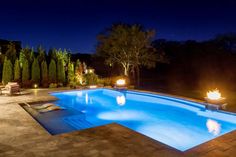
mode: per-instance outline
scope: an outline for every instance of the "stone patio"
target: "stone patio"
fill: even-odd
[[[145,156],[150,157],[168,157],[189,156],[193,157],[198,156],[202,157],[235,156],[236,152],[236,131],[227,134],[189,150],[184,152],[180,152],[161,143],[115,123],[103,126],[80,131],[76,131],[71,133],[56,135],[52,136],[21,107],[17,103],[28,102],[34,102],[41,101],[56,100],[55,97],[48,95],[49,92],[54,90],[28,90],[19,96],[0,96],[0,156],[5,157],[11,156],[18,157],[41,157],[45,156],[50,157],[80,156],[84,157],[89,156],[103,156],[114,157],[118,156],[127,157]]]

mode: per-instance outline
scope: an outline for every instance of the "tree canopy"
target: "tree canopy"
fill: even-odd
[[[15,48],[16,45],[11,42],[9,43],[11,44],[7,45],[7,49],[6,54],[7,58],[12,62],[13,65],[15,61],[15,60],[17,57],[16,46]]]
[[[151,45],[152,38],[154,37],[155,32],[152,30],[144,30],[144,28],[138,25],[117,24],[119,25],[114,25],[109,29],[108,29],[103,33],[98,36],[97,54],[103,56],[105,59],[106,64],[110,65],[117,64],[123,67],[123,75],[129,75],[130,69],[142,66],[151,67],[155,67],[157,59],[157,55],[156,55],[154,50]]]
[[[40,65],[45,59],[46,61],[46,56],[45,51],[42,46],[38,46],[37,50],[38,54],[38,61]]]
[[[21,68],[22,67],[24,62],[27,60],[29,65],[31,65],[34,59],[34,53],[33,49],[32,49],[28,47],[21,49],[19,58],[20,64]]]

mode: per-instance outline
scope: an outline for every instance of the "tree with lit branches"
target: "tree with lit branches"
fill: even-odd
[[[155,50],[151,45],[152,38],[154,37],[155,33],[153,30],[144,30],[144,28],[138,25],[117,24],[119,25],[114,25],[109,29],[108,29],[103,33],[98,36],[97,54],[103,56],[105,59],[105,63],[109,65],[116,64],[120,65],[123,69],[123,74],[127,77],[132,69],[136,71],[137,75],[138,83],[139,81],[139,68],[142,66],[149,67],[147,68],[155,67],[156,61],[157,63],[158,57],[155,53]]]

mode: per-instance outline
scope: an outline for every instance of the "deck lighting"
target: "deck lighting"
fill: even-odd
[[[94,69],[90,68],[89,68],[85,70],[85,74],[90,74],[94,73]]]
[[[38,88],[38,84],[34,84],[33,88],[34,86],[34,88]]]

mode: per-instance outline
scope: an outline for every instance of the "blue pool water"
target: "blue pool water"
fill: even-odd
[[[115,122],[156,140],[179,150],[184,151],[205,142],[232,131],[236,129],[236,115],[218,111],[212,111],[206,110],[204,106],[197,103],[171,97],[145,93],[129,91],[118,91],[107,89],[93,89],[95,90],[72,91],[68,92],[52,93],[50,94],[60,99],[56,103],[60,106],[79,114],[68,115],[62,118],[64,122],[77,130],[99,126]]]

